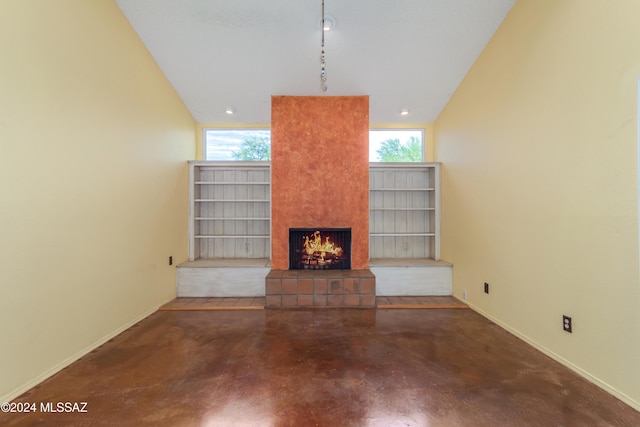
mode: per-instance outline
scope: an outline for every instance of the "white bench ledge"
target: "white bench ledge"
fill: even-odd
[[[452,267],[452,263],[446,261],[421,258],[416,259],[414,258],[379,258],[377,259],[371,259],[369,263],[371,267],[440,267],[438,266],[447,267]]]
[[[257,258],[240,258],[218,259],[201,258],[194,261],[188,261],[177,265],[177,267],[202,268],[250,268],[254,267],[267,268],[271,268],[271,262],[269,259]]]

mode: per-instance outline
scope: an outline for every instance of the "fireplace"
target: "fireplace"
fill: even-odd
[[[289,270],[351,270],[351,228],[289,228]]]
[[[346,307],[375,308],[375,277],[369,269],[369,143],[369,98],[365,96],[344,97],[340,96],[273,96],[272,100],[271,147],[271,254],[272,269],[265,280],[266,308],[323,308]],[[332,247],[316,250],[323,244],[327,243],[327,238]],[[308,227],[294,230],[290,227]]]
[[[352,269],[352,264],[356,265],[352,257],[352,228],[289,228],[289,269],[272,269],[267,276],[265,282],[266,308],[336,308],[340,307],[363,308],[374,308],[376,303],[375,286],[375,277],[369,269]]]

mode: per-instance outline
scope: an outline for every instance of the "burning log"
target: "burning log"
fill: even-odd
[[[311,256],[316,256],[318,253],[320,259],[324,260],[328,253],[337,256],[341,256],[343,252],[342,248],[335,245],[330,241],[328,235],[325,239],[325,242],[323,243],[320,231],[315,231],[313,234],[311,240],[308,235],[304,237],[305,242],[304,243],[305,252]]]

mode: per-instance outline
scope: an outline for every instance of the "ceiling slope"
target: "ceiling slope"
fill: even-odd
[[[430,123],[434,121],[469,69],[513,5],[516,0],[325,0],[325,14],[335,18],[335,28],[325,33],[327,92],[322,92],[320,78],[321,34],[321,0],[250,0],[234,1],[208,0],[116,0],[129,21],[197,121],[201,123],[270,123],[271,95],[370,95],[370,123]],[[235,106],[236,112],[232,117],[225,113],[226,106]],[[402,109],[409,109],[410,115],[399,116]]]

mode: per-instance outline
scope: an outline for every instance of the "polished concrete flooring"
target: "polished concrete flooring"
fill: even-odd
[[[60,413],[0,414],[0,425],[96,426],[508,426],[640,426],[640,414],[469,309],[407,310],[359,309],[192,311],[158,311],[13,402],[87,402],[86,413]]]
[[[266,297],[180,297],[171,301],[160,308],[161,311],[165,311],[176,310],[180,311],[187,310],[229,310],[264,309],[266,302]],[[381,308],[417,308],[421,309],[430,308],[468,308],[468,306],[455,298],[451,296],[376,296],[376,307]]]

